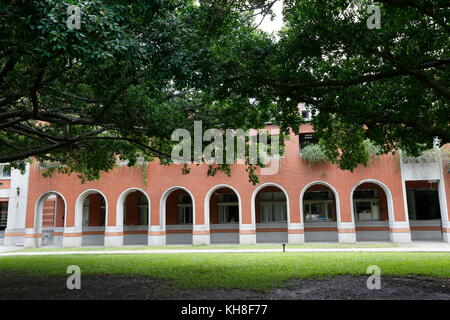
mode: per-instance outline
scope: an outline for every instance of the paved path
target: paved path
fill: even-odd
[[[282,252],[282,249],[257,249],[259,248],[251,249],[165,249],[119,250],[90,250],[50,251],[18,251],[17,248],[11,247],[3,249],[0,246],[0,257],[7,256],[34,256],[39,255],[43,256],[50,255],[81,255],[104,254],[175,254],[210,253],[265,253]],[[413,244],[397,247],[383,247],[373,248],[361,247],[339,248],[292,248],[286,247],[286,252],[300,252],[304,253],[319,252],[450,252],[450,244],[435,242],[418,242]],[[14,253],[10,251],[16,250]]]

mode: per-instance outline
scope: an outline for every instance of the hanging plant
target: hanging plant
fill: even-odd
[[[303,148],[302,147],[301,153],[301,157],[311,165],[319,163],[325,163],[330,160],[326,154],[323,148],[320,144],[309,144]],[[363,143],[365,150],[369,156],[369,159],[380,154],[381,149],[370,140],[366,139]]]
[[[310,144],[301,149],[301,157],[307,162],[311,165],[319,163],[325,163],[329,160],[323,149],[320,145],[316,144]]]

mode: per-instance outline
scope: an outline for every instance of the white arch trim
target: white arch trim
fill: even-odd
[[[75,204],[75,229],[81,232],[82,228],[83,206],[83,204],[86,198],[90,195],[96,193],[98,193],[104,198],[105,202],[105,229],[108,225],[108,214],[109,216],[108,210],[109,206],[108,204],[108,200],[104,193],[96,189],[89,189],[84,191],[78,196],[78,197]]]
[[[35,233],[41,233],[42,229],[43,207],[44,202],[49,196],[53,195],[57,195],[61,197],[64,203],[64,226],[65,226],[67,219],[66,220],[67,210],[67,202],[65,198],[60,192],[54,191],[48,191],[41,195],[37,200],[35,204],[33,227]]]
[[[231,190],[236,194],[238,198],[239,212],[239,224],[243,223],[242,222],[242,202],[241,197],[238,191],[233,187],[229,185],[225,184],[221,184],[213,187],[208,191],[205,197],[204,204],[204,212],[205,216],[204,217],[205,225],[210,225],[210,200],[214,192],[219,189],[226,188]]]
[[[334,186],[325,181],[321,181],[317,180],[319,181],[314,181],[307,184],[302,190],[300,194],[300,200],[299,198],[300,206],[300,220],[303,224],[304,222],[303,209],[303,198],[306,191],[311,187],[315,185],[322,185],[327,187],[332,190],[334,194],[336,202],[336,211],[337,223],[340,225],[341,221],[340,198],[338,193]],[[352,217],[352,223],[353,221],[353,215]]]
[[[265,183],[259,186],[253,191],[251,201],[251,217],[252,225],[256,225],[256,207],[255,200],[257,195],[263,188],[270,187],[275,187],[281,190],[284,194],[286,199],[287,217],[287,222],[289,226],[290,220],[290,205],[289,196],[286,190],[280,185],[276,183],[272,183],[268,182],[270,183]]]
[[[181,186],[172,186],[164,192],[160,200],[160,225],[161,231],[165,231],[166,229],[166,202],[169,195],[174,191],[179,189],[183,190],[189,194],[192,200],[193,208],[193,225],[197,224],[196,223],[196,204],[195,199],[191,191],[185,187]]]
[[[353,197],[354,191],[361,185],[365,183],[372,183],[377,185],[381,187],[385,193],[386,195],[388,208],[388,212],[389,224],[391,224],[395,222],[395,218],[392,193],[389,188],[382,182],[378,180],[372,179],[364,179],[366,180],[359,181],[353,188],[350,194],[350,202],[352,219],[354,222],[354,216]],[[407,215],[406,214],[406,219],[408,219]]]
[[[150,198],[146,192],[143,189],[135,187],[131,187],[133,188],[129,188],[122,192],[118,198],[117,202],[116,211],[116,227],[123,227],[124,208],[124,204],[127,197],[130,193],[135,192],[137,191],[142,193],[146,198],[148,203],[148,217],[149,227],[151,224],[151,203]]]

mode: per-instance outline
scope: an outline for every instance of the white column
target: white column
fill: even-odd
[[[209,224],[199,225],[194,224],[193,227],[193,245],[210,245],[210,228]]]
[[[444,181],[445,180],[441,179],[438,184],[438,190],[440,207],[442,226],[443,241],[446,243],[450,243],[450,224],[448,212],[448,208],[445,191],[445,186]]]
[[[82,228],[80,227],[66,227],[64,228],[63,241],[63,247],[82,247]]]
[[[338,233],[338,239],[339,243],[356,243],[356,234],[355,223],[353,222],[339,222],[337,223]]]
[[[288,244],[294,245],[299,244],[304,244],[305,242],[304,229],[304,224],[302,223],[289,223],[288,226]]]
[[[149,227],[148,236],[148,245],[151,246],[165,246],[166,244],[166,233],[165,229],[161,226],[151,226]]]
[[[239,241],[240,245],[255,245],[256,243],[256,228],[255,224],[244,224],[240,223],[239,228]]]
[[[448,205],[446,196],[445,175],[443,166],[440,160],[440,169],[441,177],[438,183],[438,191],[440,207],[442,226],[443,241],[446,243],[450,243],[450,219],[448,209]]]
[[[53,238],[53,245],[58,246],[62,246],[63,241],[63,237],[64,229],[63,227],[55,227],[54,232],[55,234]]]
[[[29,180],[30,165],[27,163],[24,175],[19,170],[13,169],[11,171],[11,183],[8,194],[4,196],[9,197],[8,204],[8,210],[7,227],[5,231],[5,236],[4,242],[5,246],[12,246],[24,244],[25,224],[28,198]],[[12,236],[6,236],[8,234]]]
[[[24,235],[25,229],[6,229],[5,231],[4,244],[6,246],[16,246],[23,245],[24,243]]]
[[[105,229],[104,247],[119,247],[123,246],[123,226],[108,226]]]
[[[403,244],[407,244],[411,243],[411,237],[410,226],[409,221],[405,221],[399,222],[390,221],[389,223],[390,233],[390,238],[391,242]]]
[[[24,247],[27,248],[39,248],[41,247],[42,235],[39,233],[35,233],[35,232],[34,228],[29,228],[25,229],[24,243]]]
[[[447,221],[445,224],[443,221],[442,226],[443,241],[446,243],[449,243],[450,245],[450,222]]]

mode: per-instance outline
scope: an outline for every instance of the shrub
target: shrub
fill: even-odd
[[[404,152],[401,152],[402,159],[403,163],[434,163],[439,161],[440,157],[440,149],[438,148],[433,148],[423,152],[420,156],[416,157],[412,156],[409,155]]]

